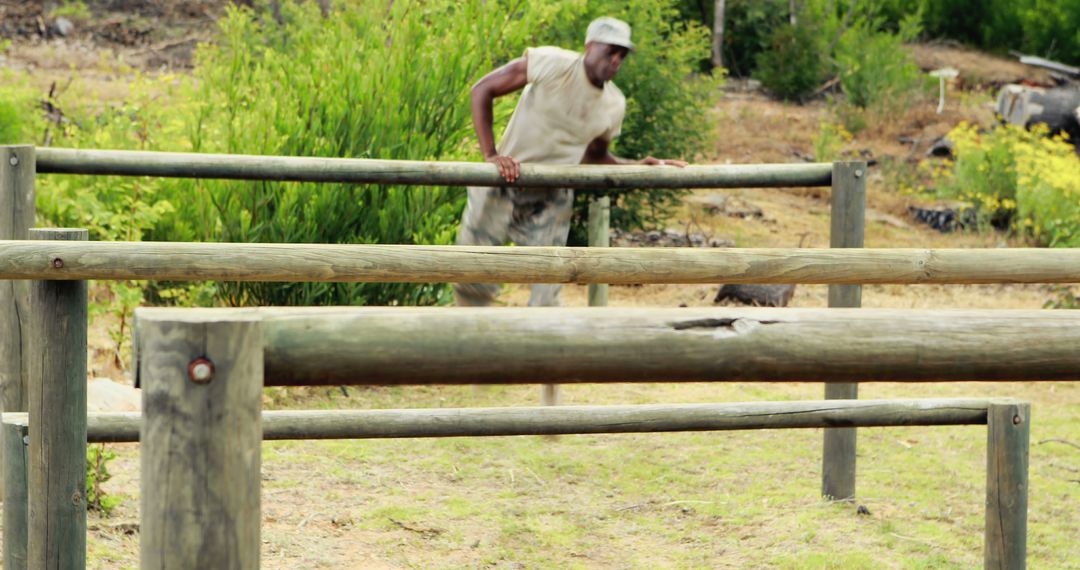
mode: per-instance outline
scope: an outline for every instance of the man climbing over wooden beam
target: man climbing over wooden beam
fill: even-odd
[[[633,48],[630,25],[620,20],[604,16],[592,22],[587,30],[584,54],[555,47],[527,48],[523,56],[484,76],[471,90],[472,117],[485,161],[496,164],[502,177],[511,184],[519,178],[521,162],[564,165],[583,164],[686,166],[686,162],[648,157],[641,160],[626,160],[610,153],[610,143],[620,133],[625,111],[625,97],[612,81]],[[573,208],[573,189],[468,187],[468,201],[457,240],[458,245],[504,245],[508,239],[521,246],[565,246]],[[484,306],[492,304],[499,290],[498,284],[455,284],[456,303],[461,306]],[[493,99],[525,89],[497,148],[493,133]],[[529,306],[558,306],[560,284],[533,284]]]

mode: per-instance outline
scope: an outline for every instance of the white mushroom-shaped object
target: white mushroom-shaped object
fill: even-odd
[[[947,67],[945,68],[937,69],[930,72],[931,76],[939,78],[939,104],[937,108],[937,113],[940,114],[943,112],[945,99],[945,83],[947,79],[951,79],[957,77],[959,73],[957,69]]]

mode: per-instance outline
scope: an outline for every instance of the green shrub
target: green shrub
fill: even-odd
[[[815,22],[805,20],[795,25],[783,25],[774,29],[767,39],[767,50],[759,54],[756,60],[758,70],[755,75],[770,92],[783,100],[802,101],[823,83],[829,70],[825,53],[827,46],[826,41],[819,25]]]
[[[16,76],[14,71],[6,69],[0,69],[0,144],[32,144],[34,140],[34,135],[43,124],[33,91],[26,85],[25,81]],[[5,40],[0,40],[1,45]]]
[[[481,1],[415,3],[357,3],[325,20],[314,3],[283,3],[283,24],[270,19],[259,20],[247,10],[232,10],[222,22],[221,41],[199,52],[192,112],[188,124],[193,152],[429,160],[463,160],[475,153],[467,93],[476,78],[494,67],[494,54],[506,51],[516,33],[500,10],[485,10]],[[151,231],[151,238],[245,242],[449,244],[454,238],[465,195],[459,188],[187,180],[167,184],[163,193],[179,212]],[[321,284],[221,283],[217,290],[226,304],[434,304],[447,299],[444,284]]]
[[[1006,54],[1011,49],[1061,60],[1076,66],[1080,61],[1080,0],[881,0],[881,12],[891,28],[898,29],[901,21],[909,14],[922,11],[926,35],[932,38],[947,38],[957,40],[985,50]]]
[[[49,14],[50,18],[55,18],[64,17],[75,20],[86,20],[90,18],[92,14],[86,3],[81,0],[63,0],[60,6],[53,9]]]
[[[822,121],[819,126],[819,133],[813,138],[814,159],[818,162],[831,162],[841,159],[841,151],[844,146],[852,141],[853,135],[842,125],[826,121]]]
[[[56,136],[58,146],[248,154],[436,160],[479,160],[468,100],[469,88],[479,77],[533,45],[553,44],[581,50],[586,27],[594,16],[606,13],[626,17],[635,27],[635,39],[641,47],[620,73],[619,83],[628,96],[628,114],[615,151],[621,154],[694,157],[706,149],[713,130],[709,112],[717,79],[694,77],[694,62],[709,45],[705,29],[672,21],[674,0],[588,3],[576,0],[542,3],[483,0],[390,3],[358,0],[342,2],[332,18],[323,18],[314,3],[282,2],[282,22],[232,7],[220,23],[220,38],[199,51],[193,78],[139,79],[125,104],[111,107],[75,95],[62,102],[74,121]],[[41,213],[50,224],[88,226],[94,239],[316,243],[452,243],[465,199],[463,189],[258,182],[69,176],[43,177],[38,189]],[[156,302],[201,302],[211,290],[223,304],[428,304],[446,301],[448,290],[444,285],[219,283],[196,292],[159,283],[146,297]],[[619,197],[615,224],[644,224],[678,193],[653,190]],[[516,100],[504,97],[496,107],[496,120],[503,125]]]
[[[37,210],[44,222],[55,226],[88,228],[91,240],[108,241],[139,241],[176,211],[173,205],[160,196],[160,190],[167,181],[157,178],[84,176],[39,176],[37,180]],[[107,106],[85,95],[78,86],[57,96],[53,103],[63,109],[70,121],[59,126],[53,125],[54,145],[76,148],[130,149],[141,150],[174,150],[178,148],[158,142],[163,140],[171,145],[183,138],[177,113],[183,113],[182,105],[169,106],[158,102],[161,97],[176,101],[181,95],[176,88],[176,76],[163,75],[154,79],[137,75],[124,104]]]
[[[1080,161],[1073,147],[1060,137],[1046,137],[1045,129],[1030,131],[1014,126],[1003,126],[986,133],[980,133],[971,125],[962,124],[949,133],[949,137],[955,144],[955,163],[939,173],[938,194],[943,197],[965,200],[975,205],[980,226],[1007,226],[1020,235],[1031,236],[1038,244],[1054,247],[1080,247]]]
[[[107,517],[111,514],[112,510],[123,501],[120,497],[106,494],[101,485],[108,481],[112,476],[108,469],[108,462],[116,458],[116,454],[104,444],[87,445],[86,478],[87,508],[91,511],[96,511]]]
[[[1019,21],[1023,33],[1021,48],[1026,52],[1061,60],[1074,65],[1080,65],[1080,0],[1028,0],[1024,2],[1018,2],[1013,7],[1017,14],[1016,19],[1009,22]],[[997,0],[1002,4],[1005,0]]]
[[[898,32],[883,31],[884,19],[859,16],[850,29],[844,32],[837,43],[835,58],[842,88],[848,103],[886,115],[903,110],[922,89],[924,78],[912,55],[903,45],[918,36],[920,28],[918,15],[913,15],[903,21]]]

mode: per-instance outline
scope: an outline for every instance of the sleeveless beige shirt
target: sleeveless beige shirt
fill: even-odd
[[[601,138],[611,141],[620,133],[625,111],[625,97],[610,80],[600,89],[590,82],[585,73],[583,54],[555,47],[526,48],[524,56],[527,63],[527,84],[497,148],[499,154],[511,156],[524,163],[569,164],[581,164],[586,148],[594,139]]]

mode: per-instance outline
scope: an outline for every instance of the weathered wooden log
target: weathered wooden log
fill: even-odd
[[[1045,124],[1052,133],[1066,133],[1075,140],[1080,134],[1080,118],[1076,115],[1080,106],[1080,87],[1074,85],[1051,89],[1037,89],[1016,85],[1007,85],[999,92],[996,109],[1004,122],[1026,128],[1030,128],[1037,124]]]
[[[25,412],[28,408],[29,390],[27,384],[27,372],[29,349],[30,283],[25,281],[0,281],[0,409],[11,412]],[[4,466],[3,499],[4,503],[4,568],[19,570],[27,568],[27,544],[28,504],[26,484],[27,449],[19,435],[20,428],[5,426],[1,435]],[[33,146],[6,146],[0,146],[0,240],[25,240],[34,224],[35,212],[35,155]]]
[[[29,445],[29,527],[27,564],[29,568],[70,569],[80,570],[86,567],[86,489],[87,339],[88,301],[86,281],[36,281],[31,284],[29,346],[33,355],[27,366],[30,430],[33,435]],[[48,240],[86,240],[88,231],[80,229],[35,229],[30,232],[31,239]]]
[[[21,418],[11,417],[4,413],[4,422],[0,427],[0,443],[3,447],[3,487],[4,491],[3,514],[3,568],[10,570],[27,570],[28,524],[28,454],[27,449],[29,426],[28,414],[24,412],[13,412],[11,416],[21,416]]]
[[[46,173],[292,181],[460,186],[504,186],[590,189],[595,188],[716,188],[747,187],[825,186],[830,184],[832,165],[827,163],[804,164],[732,165],[689,166],[685,168],[645,166],[557,165],[523,164],[520,177],[512,185],[505,182],[494,165],[481,162],[444,162],[209,154],[39,148],[36,171]]]
[[[834,164],[831,209],[830,247],[835,248],[863,248],[864,241],[867,164],[863,162],[839,162]],[[822,495],[828,499],[839,500],[851,500],[855,494],[856,468],[856,430],[848,428],[826,430],[824,436],[822,463]],[[828,302],[829,307],[853,308],[861,306],[861,285],[829,285]],[[825,385],[825,399],[857,399],[857,384],[831,382]]]
[[[988,405],[997,400],[967,398],[856,400],[592,406],[465,408],[354,410],[263,411],[262,416],[262,439],[270,440],[453,437],[670,432],[845,427],[876,427],[926,425],[973,425],[986,423]],[[129,443],[138,441],[142,416],[139,412],[89,413],[87,437],[89,443]],[[25,425],[26,413],[12,413],[3,415],[4,424]]]
[[[350,385],[708,381],[1021,381],[1080,380],[1080,312],[1041,310],[941,310],[709,308],[705,309],[577,308],[325,308],[186,309],[138,309],[136,319],[179,312],[187,319],[216,319],[222,311],[248,313],[264,320],[266,385]],[[136,348],[141,355],[141,335],[137,333]]]
[[[24,354],[29,354],[26,346],[29,309],[29,283],[0,281],[0,405],[4,411],[26,411],[28,406]],[[29,229],[34,226],[35,210],[35,155],[33,146],[0,146],[0,240],[27,240]]]
[[[1024,569],[1026,565],[1029,445],[1031,416],[1030,403],[1012,401],[992,404],[988,410],[987,476],[984,557],[986,570]]]
[[[594,248],[286,244],[108,242],[70,243],[56,242],[0,241],[0,279],[222,280],[227,281],[605,283],[617,284],[696,283],[918,284],[1033,283],[1080,283],[1080,249],[854,249]]]
[[[140,366],[144,381],[143,396],[145,420],[141,432],[141,494],[140,559],[142,568],[255,570],[259,567],[262,364],[260,323],[236,314],[222,314],[212,321],[188,322],[181,318],[159,320],[146,316],[140,324],[148,351]]]

